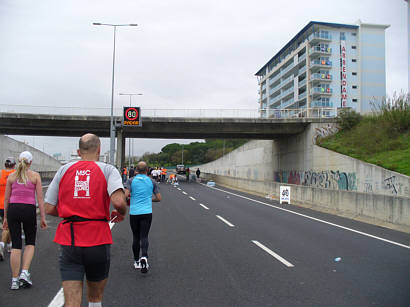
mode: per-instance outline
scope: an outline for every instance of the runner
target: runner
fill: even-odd
[[[100,148],[100,141],[97,135],[91,134],[85,134],[80,138],[78,153],[81,157],[80,161],[70,163],[61,167],[56,174],[48,189],[46,196],[46,204],[47,214],[60,217],[64,219],[58,226],[54,241],[60,245],[60,257],[59,262],[65,301],[65,306],[81,306],[84,274],[87,281],[87,293],[89,306],[101,306],[103,295],[109,272],[110,262],[110,247],[112,243],[112,237],[110,228],[107,222],[110,218],[110,200],[116,210],[112,210],[111,217],[115,218],[114,222],[120,222],[126,213],[126,201],[120,174],[114,166],[99,162]]]
[[[133,234],[133,243],[132,247],[134,256],[134,265],[135,269],[141,269],[141,273],[147,273],[149,268],[148,261],[148,248],[149,244],[148,239],[148,235],[152,220],[152,202],[157,202],[161,201],[161,195],[157,183],[152,179],[147,176],[147,166],[144,161],[140,161],[136,166],[137,175],[126,183],[126,195],[130,197],[130,224]],[[139,257],[141,249],[141,259]]]
[[[45,229],[47,225],[45,218],[44,202],[43,197],[41,179],[39,173],[30,170],[33,158],[31,152],[25,151],[19,155],[19,164],[16,172],[11,173],[8,177],[6,185],[4,205],[4,214],[3,229],[9,229],[12,243],[12,249],[10,259],[10,264],[12,275],[11,289],[16,290],[22,287],[30,287],[32,284],[31,276],[29,269],[34,255],[37,225],[36,206],[36,198],[40,210],[41,222],[41,228]],[[23,261],[21,266],[22,232],[21,225],[23,225],[25,236],[25,246],[23,256]],[[20,265],[22,270],[20,271]]]
[[[186,170],[186,182],[189,183],[190,170],[188,167]]]
[[[201,173],[199,169],[200,168],[197,168],[196,173],[197,179],[201,178],[200,177],[200,173]]]
[[[5,191],[7,179],[10,174],[15,171],[15,167],[16,163],[14,158],[12,157],[8,157],[5,161],[5,169],[1,170],[0,181],[0,215],[3,221],[4,217],[4,201]],[[4,251],[7,244],[7,250],[11,251],[11,243],[10,237],[9,230],[3,228],[2,233],[0,245],[0,261],[4,261]]]

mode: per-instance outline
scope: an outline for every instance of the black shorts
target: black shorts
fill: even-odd
[[[88,247],[66,246],[61,245],[59,261],[60,265],[60,270],[62,281],[77,280],[83,281],[85,273],[87,281],[98,282],[108,278],[110,263],[110,244],[102,245]]]
[[[0,209],[0,215],[3,220],[4,218],[4,209]]]
[[[25,245],[35,245],[36,238],[37,224],[36,206],[32,204],[10,203],[9,205],[7,218],[12,244],[12,249],[22,249],[22,231],[21,227],[23,226],[25,237]]]

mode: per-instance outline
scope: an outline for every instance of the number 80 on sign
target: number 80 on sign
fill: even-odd
[[[123,126],[142,126],[141,117],[140,107],[124,107],[123,114]]]

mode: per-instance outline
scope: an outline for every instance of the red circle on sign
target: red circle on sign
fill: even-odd
[[[127,110],[126,108],[125,116],[128,120],[132,121],[138,118],[138,110],[135,108],[128,108]],[[129,114],[130,111],[135,111],[135,116],[130,117]]]

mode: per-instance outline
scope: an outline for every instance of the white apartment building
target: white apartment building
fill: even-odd
[[[351,108],[362,114],[371,111],[371,102],[382,100],[386,94],[385,49],[385,30],[389,25],[364,24],[359,21],[357,25],[339,24],[313,21],[308,24],[256,73],[259,85],[259,101],[261,117],[294,117],[317,116],[336,116],[338,108]]]

